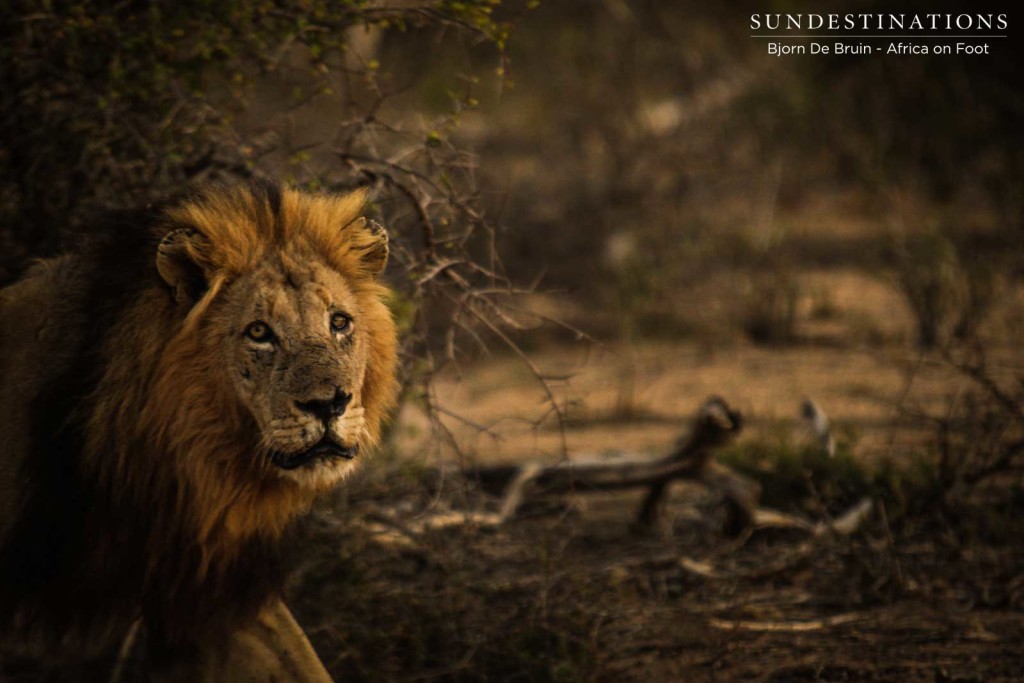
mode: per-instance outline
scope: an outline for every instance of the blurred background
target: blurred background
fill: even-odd
[[[258,175],[325,191],[373,186],[375,211],[393,233],[393,308],[403,328],[405,396],[384,452],[360,480],[317,513],[292,588],[293,602],[329,668],[343,680],[1019,680],[1024,667],[1024,571],[1022,469],[1024,462],[1024,96],[1018,72],[1023,50],[1013,18],[985,56],[772,56],[749,28],[752,13],[978,13],[964,3],[782,2],[716,4],[651,0],[377,3],[291,0],[108,2],[14,2],[1,12],[0,282],[8,283],[35,257],[51,254],[102,210],[139,205],[199,182]],[[503,500],[478,487],[483,471],[590,459],[608,463],[667,454],[698,408],[714,394],[744,414],[744,432],[716,457],[761,486],[761,505],[825,526],[861,499],[871,500],[871,516],[851,534],[819,533],[768,524],[731,535],[720,520],[721,497],[694,483],[678,484],[657,531],[631,526],[641,491],[569,495],[497,524],[472,515],[499,510]]]

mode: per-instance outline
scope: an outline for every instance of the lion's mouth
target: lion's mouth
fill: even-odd
[[[271,456],[271,461],[277,466],[285,470],[293,470],[320,460],[327,460],[337,458],[348,460],[354,459],[358,451],[358,445],[344,446],[336,443],[325,435],[319,442],[307,450],[296,453],[288,453],[274,452]]]

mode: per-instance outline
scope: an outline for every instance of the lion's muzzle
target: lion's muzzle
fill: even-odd
[[[293,470],[323,460],[339,459],[350,460],[354,459],[358,452],[358,444],[350,446],[344,446],[336,443],[326,435],[319,442],[307,450],[290,454],[275,452],[271,454],[271,461],[277,466],[285,470]]]
[[[321,391],[321,397],[314,395],[303,400],[295,400],[294,405],[308,420],[311,416],[321,423],[324,429],[322,437],[313,445],[303,450],[295,452],[274,451],[271,455],[272,462],[281,469],[292,470],[305,466],[311,466],[315,463],[337,459],[352,460],[358,452],[358,444],[344,445],[348,440],[345,435],[336,435],[332,437],[330,428],[332,423],[343,416],[352,399],[352,394],[344,391],[339,387],[332,385],[328,391]]]

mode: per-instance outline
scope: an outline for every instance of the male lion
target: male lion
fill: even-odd
[[[378,440],[382,419],[396,401],[396,331],[385,301],[389,291],[377,280],[388,256],[385,230],[361,217],[363,193],[339,197],[308,194],[267,183],[215,186],[138,212],[117,214],[88,232],[73,253],[41,262],[0,294],[0,676],[20,679],[39,669],[41,661],[60,672],[58,681],[108,678],[115,653],[130,632],[145,680],[330,680],[280,598],[279,549],[292,520],[357,467]]]

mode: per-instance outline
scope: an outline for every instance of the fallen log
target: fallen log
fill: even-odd
[[[760,493],[758,484],[712,459],[714,451],[732,440],[742,430],[742,417],[721,398],[712,396],[698,411],[690,431],[667,456],[655,459],[634,457],[612,460],[576,460],[547,465],[529,463],[519,466],[502,465],[476,469],[466,473],[491,491],[503,489],[500,519],[507,520],[513,517],[525,501],[535,497],[647,487],[648,492],[636,517],[640,527],[651,527],[658,521],[666,494],[673,480],[682,479],[697,481],[722,494],[730,508],[730,527],[745,528],[753,521]]]

